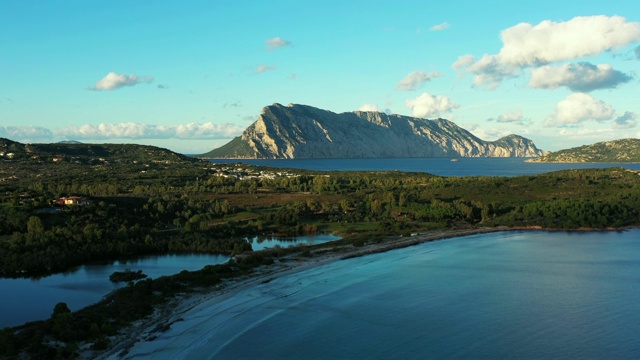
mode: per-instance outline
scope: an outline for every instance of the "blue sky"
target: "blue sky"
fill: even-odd
[[[53,142],[70,139],[90,143],[108,142],[150,144],[189,154],[207,152],[238,135],[257,118],[263,107],[277,102],[307,104],[339,113],[362,109],[429,118],[446,118],[488,141],[514,132],[531,139],[543,150],[554,150],[618,138],[640,137],[640,104],[640,2],[623,0],[597,1],[359,1],[355,0],[291,1],[24,1],[0,1],[0,136],[23,142]]]

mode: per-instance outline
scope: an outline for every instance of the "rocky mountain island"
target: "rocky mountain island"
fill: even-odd
[[[257,120],[245,130],[241,136],[235,138],[224,146],[201,155],[201,157],[218,158],[290,159],[297,158],[387,158],[420,157],[537,157],[544,153],[529,139],[516,135],[510,135],[494,141],[484,141],[452,122],[444,119],[429,120],[420,118],[366,111],[345,112],[339,114],[305,105],[290,104],[286,106],[276,103],[263,109]]]
[[[551,162],[574,163],[640,163],[640,139],[630,138],[597,143],[548,153],[538,158],[529,160],[536,162]]]

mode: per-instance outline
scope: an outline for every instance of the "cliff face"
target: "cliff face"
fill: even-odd
[[[264,108],[257,121],[247,128],[242,135],[224,146],[203,155],[211,157],[264,158],[382,158],[407,157],[535,157],[543,154],[529,139],[515,135],[511,135],[492,142],[484,141],[450,121],[443,119],[430,120],[382,113],[357,111],[338,114],[332,112],[303,105],[287,105],[275,104]]]

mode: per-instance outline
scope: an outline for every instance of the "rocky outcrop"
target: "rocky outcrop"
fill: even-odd
[[[542,151],[535,146],[532,141],[517,135],[510,135],[495,141],[484,141],[452,122],[444,119],[429,120],[398,115],[389,115],[384,113],[358,111],[339,114],[305,105],[288,105],[274,104],[264,108],[259,118],[238,137],[222,147],[201,156],[207,157],[254,158],[386,158],[409,157],[534,157],[542,155]]]

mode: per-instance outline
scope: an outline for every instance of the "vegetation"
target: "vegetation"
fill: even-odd
[[[75,356],[79,342],[91,342],[96,350],[108,346],[110,336],[127,324],[150,314],[156,306],[179,294],[218,285],[227,277],[250,274],[258,267],[271,264],[276,259],[296,252],[300,256],[310,256],[310,250],[280,249],[251,254],[246,237],[331,232],[343,235],[344,239],[331,246],[357,248],[373,241],[384,241],[385,236],[441,229],[468,229],[499,226],[550,228],[554,229],[615,228],[640,225],[640,178],[637,172],[619,168],[559,171],[535,176],[503,177],[443,177],[420,173],[382,172],[326,172],[264,168],[240,164],[222,165],[175,155],[162,149],[148,147],[64,144],[43,148],[5,142],[6,149],[24,149],[22,157],[0,157],[0,275],[13,277],[48,274],[91,261],[152,254],[205,252],[235,255],[237,261],[157,279],[133,279],[119,273],[130,285],[109,295],[104,301],[72,314],[63,303],[54,309],[51,319],[0,332],[0,357],[17,358],[21,352],[33,358],[67,358]],[[73,205],[54,205],[54,200],[74,196],[87,200]],[[46,158],[45,154],[65,154],[60,161]],[[97,149],[108,149],[114,156],[106,158]],[[23,154],[39,154],[37,159]]]
[[[529,160],[533,162],[555,162],[578,163],[636,163],[640,162],[640,139],[629,138],[612,141],[596,143],[549,153],[539,158]]]
[[[127,270],[121,272],[117,271],[113,273],[109,277],[110,282],[130,282],[143,279],[147,277],[147,275],[143,273],[141,269],[135,272],[129,269],[125,269]]]

